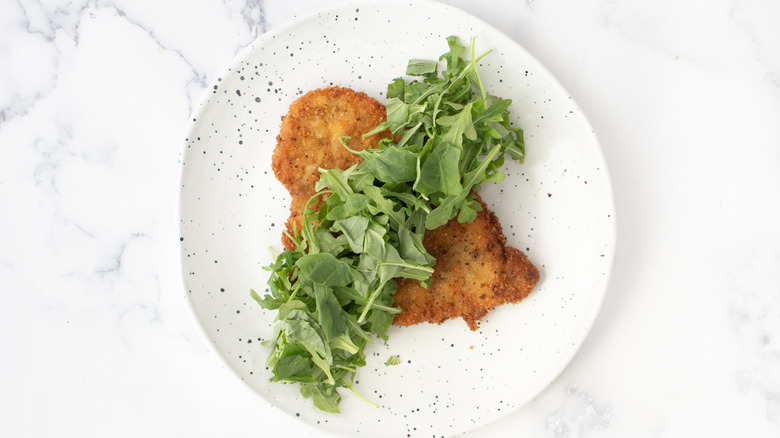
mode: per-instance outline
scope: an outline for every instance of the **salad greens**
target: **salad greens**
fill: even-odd
[[[505,176],[499,170],[506,153],[521,162],[525,156],[522,130],[510,126],[508,108],[512,101],[487,94],[476,66],[488,52],[476,58],[472,38],[469,59],[463,59],[464,48],[455,37],[448,37],[449,50],[438,59],[447,63],[440,75],[438,61],[410,60],[405,74],[419,78],[408,82],[398,77],[388,85],[387,119],[366,136],[389,129],[399,140],[382,139],[378,148],[352,152],[361,156],[363,161],[347,169],[322,169],[315,196],[306,204],[302,228],[289,235],[296,248],[282,252],[270,266],[269,292],[262,298],[252,289],[251,296],[264,308],[278,311],[275,337],[264,344],[272,348],[266,364],[273,369],[272,381],[298,383],[303,397],[311,397],[316,408],[330,412],[339,412],[340,395],[336,388],[346,387],[362,398],[353,384],[357,369],[366,364],[365,347],[377,337],[387,341],[386,331],[401,309],[393,306],[397,277],[411,278],[428,287],[435,260],[422,245],[424,232],[441,226],[456,216],[461,223],[473,221],[481,207],[472,194],[485,182],[500,182]],[[322,201],[318,209],[311,207]]]

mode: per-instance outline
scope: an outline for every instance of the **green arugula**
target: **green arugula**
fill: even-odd
[[[253,289],[249,294],[264,308],[278,311],[275,336],[263,344],[271,348],[267,363],[273,373],[272,381],[300,384],[301,394],[325,412],[339,412],[339,387],[346,387],[363,399],[353,384],[357,369],[366,364],[365,348],[376,337],[387,340],[386,332],[400,308],[392,306],[397,285],[395,278],[411,278],[428,287],[436,260],[423,247],[423,234],[457,217],[460,222],[472,222],[481,208],[472,195],[486,182],[500,182],[505,176],[499,171],[506,153],[522,163],[524,156],[523,133],[510,124],[508,109],[512,101],[487,95],[476,67],[485,54],[475,58],[473,38],[469,60],[463,59],[465,49],[454,36],[446,39],[450,50],[436,61],[410,60],[405,74],[421,78],[409,82],[397,77],[388,86],[387,120],[365,136],[389,130],[400,140],[381,139],[378,148],[352,152],[360,155],[363,161],[347,169],[320,169],[321,177],[315,187],[318,193],[305,205],[302,229],[288,234],[297,249],[282,252],[267,269],[270,273],[268,294],[261,298]],[[399,362],[395,356],[387,360],[388,366]],[[439,73],[439,61],[445,61],[447,67]],[[317,210],[311,208],[319,198],[323,202]]]

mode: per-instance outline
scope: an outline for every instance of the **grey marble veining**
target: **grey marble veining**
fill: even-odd
[[[80,0],[67,2],[20,0],[0,3],[0,299],[0,403],[2,436],[318,436],[317,432],[276,410],[236,379],[209,350],[188,310],[180,284],[176,205],[184,123],[208,86],[244,46],[290,18],[334,2],[257,0],[238,1],[158,2]],[[475,3],[463,0],[449,2],[488,22],[528,49],[555,75],[584,109],[601,141],[615,189],[618,223],[618,249],[611,281],[600,317],[580,352],[561,375],[533,401],[502,420],[466,435],[470,437],[515,436],[579,437],[776,436],[780,433],[780,152],[780,39],[778,3],[757,1],[730,2],[544,1]]]

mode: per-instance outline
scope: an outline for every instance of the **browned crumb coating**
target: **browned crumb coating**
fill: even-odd
[[[394,302],[404,310],[393,319],[395,325],[411,325],[423,322],[440,323],[451,318],[462,317],[473,331],[478,328],[477,322],[495,307],[501,304],[519,302],[529,294],[539,279],[539,273],[522,252],[506,244],[506,239],[497,218],[477,195],[483,209],[472,223],[460,223],[455,219],[432,231],[427,231],[424,237],[424,246],[437,260],[429,289],[425,289],[416,280],[398,279],[399,285]]]
[[[327,169],[336,168],[345,169],[359,162],[361,157],[346,150],[340,142],[340,136],[349,136],[348,145],[353,151],[377,147],[379,141],[388,136],[389,132],[362,139],[363,134],[371,131],[387,117],[384,106],[364,93],[341,87],[326,87],[309,92],[292,103],[287,114],[283,117],[280,132],[272,158],[272,168],[277,178],[288,190],[292,198],[291,215],[287,223],[288,230],[292,230],[293,223],[301,230],[301,214],[306,203],[315,192],[315,185],[320,176],[319,168]],[[292,242],[284,235],[283,242],[287,249],[292,249]]]

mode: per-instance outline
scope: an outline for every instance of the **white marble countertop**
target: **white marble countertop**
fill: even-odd
[[[231,59],[258,35],[329,1],[229,0],[170,1],[82,0],[67,2],[20,0],[0,3],[0,413],[0,436],[321,436],[318,432],[266,404],[211,353],[186,305],[178,268],[176,200],[184,127],[195,102]],[[494,25],[537,57],[582,106],[599,136],[613,181],[618,221],[618,244],[612,276],[600,317],[579,353],[557,380],[529,404],[496,423],[470,433],[468,437],[519,436],[579,437],[780,436],[780,26],[780,3],[767,1],[495,1],[477,2],[447,1]]]

